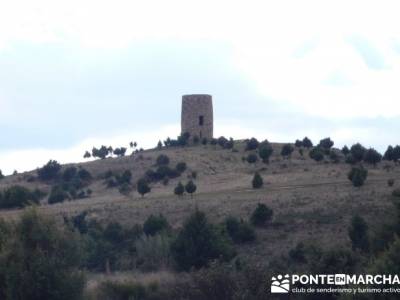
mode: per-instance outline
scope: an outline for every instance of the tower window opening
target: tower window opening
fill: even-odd
[[[204,125],[204,116],[199,116],[199,125],[202,126]]]

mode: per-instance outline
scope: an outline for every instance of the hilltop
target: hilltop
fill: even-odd
[[[364,164],[368,171],[368,177],[363,187],[355,188],[347,178],[351,166],[345,162],[340,150],[334,149],[339,159],[335,163],[327,155],[322,161],[317,162],[309,157],[309,149],[303,149],[303,156],[296,147],[290,158],[285,158],[280,155],[283,144],[271,143],[273,153],[268,164],[259,160],[254,163],[249,163],[244,159],[250,153],[257,153],[257,150],[245,151],[245,141],[235,141],[232,149],[224,149],[217,145],[203,145],[144,150],[129,156],[102,159],[76,164],[62,165],[62,171],[72,166],[85,168],[91,175],[92,179],[86,188],[91,190],[90,197],[48,205],[46,197],[42,199],[38,209],[42,213],[54,216],[61,221],[63,216],[74,216],[86,210],[89,219],[95,219],[101,222],[117,221],[126,226],[143,223],[149,215],[163,214],[173,228],[180,228],[184,219],[197,208],[205,213],[211,222],[220,223],[228,216],[233,216],[247,220],[258,203],[263,203],[273,209],[274,217],[270,226],[256,230],[258,242],[238,246],[239,257],[267,264],[275,257],[285,254],[299,242],[308,240],[317,241],[321,247],[350,245],[347,230],[352,216],[356,212],[362,215],[373,230],[394,217],[391,209],[392,205],[390,196],[397,183],[392,187],[388,187],[388,180],[400,178],[400,167],[393,162],[383,161],[375,166]],[[131,182],[135,182],[150,169],[155,169],[156,158],[161,154],[168,156],[170,160],[169,164],[172,168],[179,162],[186,162],[187,168],[179,177],[163,182],[151,183],[151,192],[142,197],[134,190],[125,195],[120,193],[117,187],[109,188],[105,183],[104,175],[110,171],[114,174],[121,174],[128,169],[132,175]],[[48,194],[51,190],[52,183],[38,180],[36,171],[8,176],[0,181],[0,190],[15,185],[21,185],[31,189],[38,188]],[[186,183],[191,177],[197,186],[197,190],[192,198],[187,194],[182,197],[175,196],[173,191],[178,182]],[[264,186],[259,189],[252,189],[251,182],[256,171],[264,178]],[[0,210],[0,216],[9,219],[16,218],[22,210],[18,209]]]

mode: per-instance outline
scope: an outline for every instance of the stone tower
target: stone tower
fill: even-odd
[[[213,117],[212,96],[204,94],[195,94],[191,95],[186,95],[182,96],[181,130],[181,134],[188,132],[191,139],[196,136],[201,140],[203,138],[207,138],[209,141],[213,136]]]

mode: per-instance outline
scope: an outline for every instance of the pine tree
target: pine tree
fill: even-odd
[[[183,185],[180,181],[175,188],[174,190],[174,194],[180,196],[182,196],[185,190],[185,189]]]
[[[253,188],[256,189],[261,188],[263,185],[263,180],[261,176],[258,172],[256,172],[253,178],[252,183]]]
[[[185,188],[186,192],[190,194],[191,196],[192,199],[192,194],[196,191],[197,187],[191,179],[186,185]]]

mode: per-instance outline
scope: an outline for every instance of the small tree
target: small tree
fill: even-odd
[[[356,164],[357,162],[354,157],[351,153],[350,153],[346,155],[345,158],[345,162],[352,165]]]
[[[230,137],[228,141],[225,143],[224,148],[227,149],[232,149],[234,145],[234,141],[232,137]]]
[[[169,225],[167,219],[161,214],[158,216],[150,215],[146,220],[143,225],[143,232],[147,235],[152,235],[152,236],[164,230],[168,229]]]
[[[81,259],[81,253],[78,236],[71,231],[57,225],[54,220],[40,215],[35,210],[30,210],[24,213],[7,240],[0,262],[0,299],[24,299],[28,300],[41,299],[66,300],[66,299],[75,300],[82,299],[82,293],[85,285],[85,281],[82,272],[78,270]]]
[[[112,149],[111,147],[107,147],[103,145],[98,149],[94,147],[93,146],[92,153],[92,157],[97,157],[101,159],[105,159],[110,152],[110,149],[112,154]]]
[[[303,142],[302,140],[303,147],[308,148],[309,148],[313,147],[313,143],[312,142],[308,137],[304,137]]]
[[[268,163],[269,161],[269,159],[273,152],[272,146],[268,143],[264,143],[264,141],[259,147],[259,155],[262,160],[264,163]]]
[[[350,152],[350,150],[347,146],[346,144],[341,150],[341,151],[345,156],[349,154]]]
[[[83,157],[86,158],[90,158],[91,156],[90,152],[88,151],[85,152]]]
[[[39,179],[44,180],[51,180],[56,179],[59,175],[61,169],[61,165],[55,160],[50,160],[49,162],[37,171]]]
[[[256,172],[252,180],[252,186],[254,189],[258,189],[262,187],[263,185],[263,179],[259,173],[257,172]]]
[[[161,140],[159,140],[157,145],[157,149],[160,150],[162,149],[162,144]]]
[[[177,186],[174,189],[174,194],[178,196],[182,196],[185,190],[185,188],[181,182],[178,182]]]
[[[176,262],[179,269],[187,271],[193,267],[197,269],[206,266],[210,260],[221,258],[225,260],[229,260],[235,255],[231,245],[226,237],[212,225],[208,222],[204,213],[197,210],[185,221],[182,229],[171,246],[171,253]]]
[[[383,159],[386,160],[390,161],[394,159],[393,158],[394,149],[390,144],[384,154]]]
[[[334,144],[334,143],[328,136],[327,138],[321,139],[319,145],[319,146],[325,150],[329,150]]]
[[[0,169],[0,179],[3,179],[5,177]]]
[[[193,195],[192,194],[196,191],[197,187],[191,179],[186,185],[185,188],[186,192],[190,194],[192,199]]]
[[[119,157],[125,156],[126,150],[128,150],[124,147],[119,147],[121,148],[116,148],[113,150],[113,154]]]
[[[364,157],[366,150],[360,143],[358,143],[351,146],[350,151],[355,161],[358,162],[362,161],[362,160]]]
[[[368,226],[364,219],[360,216],[356,215],[352,217],[351,224],[348,230],[348,232],[350,239],[352,243],[352,248],[353,250],[357,250],[357,249],[363,252],[368,252],[369,250]]]
[[[364,161],[368,163],[373,164],[374,166],[382,160],[382,156],[379,152],[372,148],[370,148],[365,152],[364,157]]]
[[[257,162],[258,159],[256,154],[252,153],[248,155],[246,159],[247,162],[249,163],[253,163]]]
[[[368,172],[365,168],[361,167],[353,167],[349,173],[348,175],[348,179],[352,182],[353,186],[357,187],[361,187],[364,183],[367,177],[368,173]]]
[[[311,149],[309,153],[310,158],[311,158],[318,162],[323,160],[324,158],[324,154],[320,147],[315,147]]]
[[[180,162],[178,163],[177,164],[175,169],[180,173],[183,173],[187,168],[187,164],[184,162]]]
[[[147,180],[143,178],[142,178],[138,180],[137,185],[137,190],[140,195],[141,193],[141,195],[143,198],[145,194],[150,192],[151,190],[151,189],[148,184]]]
[[[229,235],[235,243],[244,243],[253,241],[256,239],[256,235],[254,229],[251,225],[246,222],[242,220],[239,221],[237,218],[230,216],[230,217],[226,218],[224,224]]]
[[[303,142],[300,140],[296,139],[295,144],[296,147],[302,147],[303,146]]]
[[[170,161],[168,156],[163,154],[161,154],[157,157],[156,162],[156,164],[159,166],[164,165],[168,165]]]
[[[258,140],[257,139],[253,137],[254,138],[252,138],[246,142],[246,148],[247,152],[249,150],[254,150],[258,148],[259,144]]]
[[[48,198],[48,203],[51,204],[59,203],[69,198],[68,194],[63,188],[61,185],[56,185],[52,187],[50,194]]]
[[[259,202],[256,208],[253,212],[250,219],[251,223],[255,226],[263,226],[267,224],[272,218],[273,216],[273,210],[265,205],[266,204],[261,204]]]
[[[284,157],[288,157],[287,158],[291,156],[291,155],[294,150],[294,149],[291,144],[286,144],[282,147],[281,151],[281,155]]]

